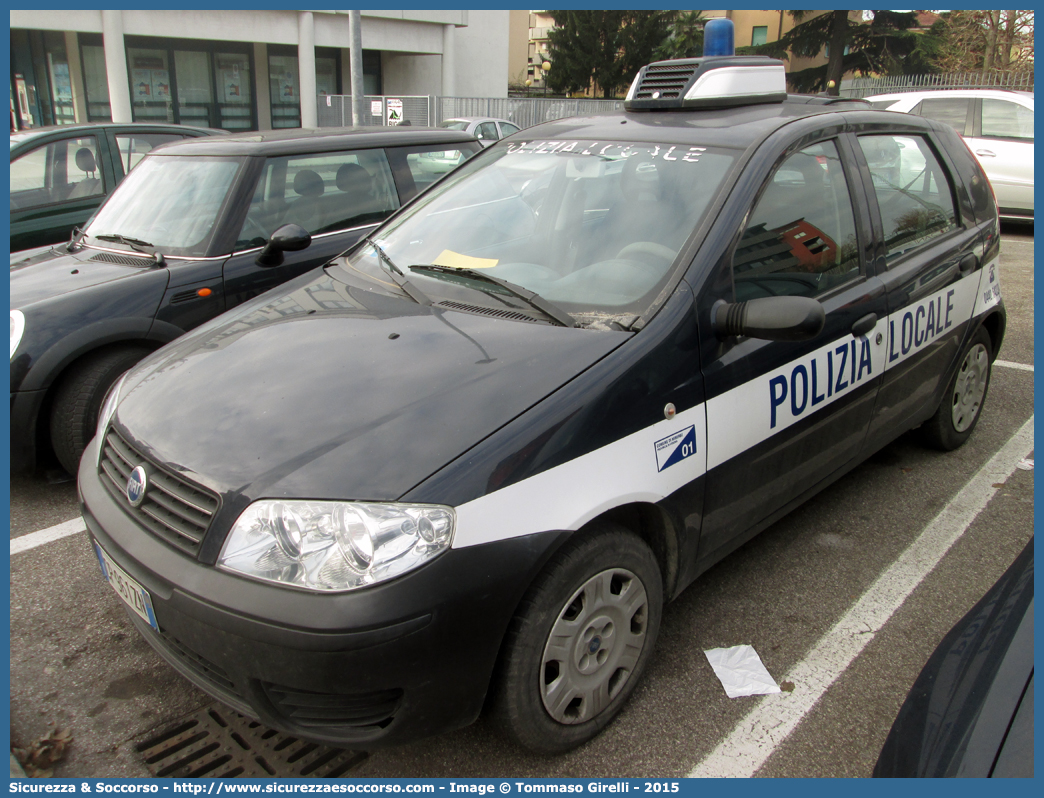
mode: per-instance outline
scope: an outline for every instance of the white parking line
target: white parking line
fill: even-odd
[[[862,596],[836,625],[781,679],[795,683],[795,691],[765,697],[737,724],[729,735],[690,772],[690,777],[752,777],[813,708],[826,691],[842,674],[924,578],[928,575],[986,506],[998,489],[993,485],[1004,482],[1016,470],[1016,463],[1033,449],[1034,420],[1032,416],[969,481],[928,525],[917,538]]]
[[[14,555],[60,539],[86,531],[86,527],[83,519],[79,517],[54,526],[12,539],[10,543],[10,555]]]
[[[1034,366],[1010,361],[999,360],[995,360],[994,365],[1023,371],[1034,372]]]

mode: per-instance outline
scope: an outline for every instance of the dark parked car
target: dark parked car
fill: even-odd
[[[1032,778],[1034,774],[1034,548],[1032,540],[999,581],[944,637],[913,685],[893,725],[874,770],[875,777],[910,777]]]
[[[68,241],[74,227],[81,227],[139,160],[155,146],[173,141],[225,133],[220,130],[178,125],[135,123],[131,124],[98,123],[94,124],[44,127],[10,134],[10,247],[12,252]]]
[[[775,520],[911,428],[921,426],[929,443],[948,451],[966,442],[979,420],[1006,321],[998,283],[999,221],[982,168],[950,126],[830,97],[787,97],[783,63],[762,57],[716,57],[648,65],[636,78],[622,111],[536,125],[483,151],[339,258],[183,337],[132,370],[109,394],[78,473],[82,512],[103,568],[141,633],[179,672],[228,705],[296,736],[370,749],[465,725],[486,707],[511,738],[537,751],[563,751],[590,739],[620,711],[653,654],[663,603]],[[866,156],[883,138],[896,144],[882,175]]]
[[[329,260],[481,147],[469,134],[446,130],[373,128],[255,133],[202,139],[168,145],[147,154],[71,244],[11,265],[11,404],[13,469],[31,469],[39,453],[52,448],[62,466],[73,473],[94,427],[101,401],[113,380],[149,352],[232,307]]]

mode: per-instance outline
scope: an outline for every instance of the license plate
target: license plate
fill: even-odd
[[[154,629],[159,630],[149,592],[134,580],[107,555],[100,545],[94,542],[94,548],[104,577],[128,606]]]

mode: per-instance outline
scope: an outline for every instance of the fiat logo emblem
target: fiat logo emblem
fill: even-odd
[[[131,473],[128,478],[126,486],[126,495],[129,502],[132,507],[139,507],[144,500],[147,487],[147,477],[145,469],[141,466],[137,466]]]

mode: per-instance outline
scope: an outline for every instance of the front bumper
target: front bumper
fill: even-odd
[[[322,743],[371,748],[400,743],[471,723],[481,710],[506,627],[529,583],[565,533],[549,533],[449,551],[430,563],[391,582],[356,591],[324,595],[266,584],[225,573],[179,552],[138,526],[115,502],[97,476],[95,442],[85,452],[79,474],[81,507],[88,530],[105,552],[150,593],[160,634],[131,613],[135,626],[164,658],[195,685],[237,710],[281,731]]]

